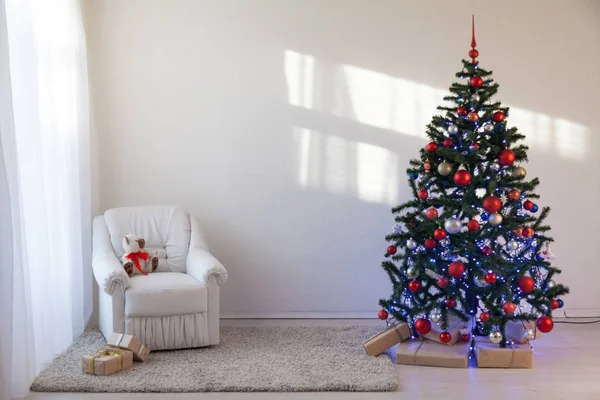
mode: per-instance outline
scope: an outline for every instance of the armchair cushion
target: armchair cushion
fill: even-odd
[[[130,317],[157,317],[207,312],[208,306],[208,287],[187,274],[170,272],[148,274],[147,276],[137,275],[130,278],[130,286],[125,292],[125,316]]]
[[[115,254],[120,259],[124,253],[122,246],[122,239],[125,234],[134,233],[146,239],[146,248],[159,258],[158,272],[186,272],[186,262],[190,241],[191,232],[190,217],[186,210],[175,206],[146,206],[144,207],[126,207],[110,209],[105,212],[104,217],[110,236],[110,241]]]

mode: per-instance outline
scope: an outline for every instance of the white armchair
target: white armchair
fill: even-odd
[[[227,271],[210,253],[201,232],[198,219],[190,215],[182,208],[170,206],[149,206],[145,207],[126,207],[107,210],[104,215],[95,217],[93,227],[93,272],[99,287],[99,326],[106,338],[113,332],[133,334],[153,350],[203,347],[219,343],[219,287],[227,278]],[[123,256],[122,237],[129,233],[134,233],[146,239],[146,250],[160,259],[156,273],[128,277],[119,260]]]

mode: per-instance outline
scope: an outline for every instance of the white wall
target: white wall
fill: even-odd
[[[378,298],[388,296],[392,287],[380,267],[386,244],[383,237],[392,229],[391,206],[409,199],[404,169],[425,143],[424,128],[470,47],[470,12],[476,13],[481,66],[492,69],[500,85],[499,100],[514,107],[510,122],[520,127],[531,146],[529,176],[540,176],[541,205],[550,205],[557,264],[564,269],[563,280],[574,292],[566,300],[567,310],[583,314],[600,310],[600,295],[597,285],[599,172],[600,3],[592,1],[506,1],[502,3],[474,1],[242,1],[92,0],[85,3],[91,85],[99,167],[99,210],[125,205],[178,204],[201,216],[213,251],[231,273],[222,291],[222,309],[225,316],[338,315],[375,315]]]

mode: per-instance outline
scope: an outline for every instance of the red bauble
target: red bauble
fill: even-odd
[[[490,318],[490,314],[488,312],[484,312],[480,314],[480,321],[484,323]]]
[[[437,280],[437,286],[442,289],[443,289],[447,287],[449,283],[449,279],[446,277],[442,277]]]
[[[528,238],[532,237],[534,234],[534,230],[530,227],[525,227],[524,229],[523,227],[522,233],[523,237]]]
[[[454,175],[454,182],[459,186],[464,186],[468,185],[471,181],[471,174],[466,170],[458,170]]]
[[[503,306],[503,311],[507,314],[513,314],[516,310],[517,306],[514,303],[510,302],[506,302]]]
[[[507,165],[512,165],[515,160],[515,155],[512,151],[508,149],[504,149],[499,153],[498,157],[498,161],[500,165],[509,166]]]
[[[440,341],[445,344],[450,342],[452,338],[450,333],[448,332],[444,332],[440,333]]]
[[[426,250],[432,250],[436,247],[437,243],[436,240],[429,238],[430,239],[426,239],[424,243],[424,246]]]
[[[426,150],[431,153],[435,152],[436,151],[438,147],[436,143],[432,142],[431,142],[426,145]]]
[[[466,116],[468,113],[467,109],[464,107],[459,107],[457,110],[458,115],[462,116]]]
[[[420,287],[421,286],[419,282],[415,280],[411,280],[408,285],[408,289],[413,292],[416,292]]]
[[[493,120],[496,122],[501,122],[503,121],[505,117],[503,113],[499,111],[498,111],[493,114]]]
[[[534,204],[532,201],[528,200],[527,200],[523,203],[523,207],[524,209],[529,211],[530,210],[533,208]]]
[[[434,208],[433,207],[426,210],[426,217],[431,220],[437,219],[438,217],[438,211]]]
[[[467,227],[469,231],[473,232],[477,231],[480,227],[480,225],[478,221],[474,219],[472,219],[467,223]]]
[[[517,237],[521,237],[523,234],[523,229],[522,227],[518,227],[514,229],[513,232]]]
[[[483,80],[481,77],[477,76],[473,76],[470,81],[472,86],[475,88],[478,88],[482,86],[483,84]]]
[[[542,316],[537,320],[536,325],[539,331],[543,333],[547,333],[551,331],[552,330],[554,325],[553,321],[550,317],[546,316]]]
[[[450,263],[448,268],[448,272],[451,276],[455,278],[462,278],[465,272],[465,265],[460,261],[453,261],[455,262]]]
[[[449,308],[454,308],[456,306],[456,302],[455,300],[451,298],[447,298],[445,301],[446,306]]]
[[[479,116],[477,112],[469,112],[467,116],[467,119],[471,122],[477,122],[479,120]]]
[[[446,231],[443,229],[439,229],[439,228],[434,231],[434,238],[439,241],[444,239],[446,236]]]
[[[397,251],[397,250],[396,246],[391,245],[387,247],[387,253],[391,255],[394,255]]]
[[[497,275],[494,273],[490,272],[485,275],[485,279],[486,283],[490,284],[494,284],[497,280]]]
[[[416,320],[414,325],[415,329],[419,334],[423,335],[429,333],[431,330],[431,323],[428,319],[420,318]]]
[[[443,141],[443,145],[445,148],[449,148],[453,147],[454,144],[452,140],[448,138]]]
[[[470,334],[465,334],[461,335],[461,340],[467,342],[465,341],[469,341],[470,337]]]
[[[419,199],[424,200],[426,200],[428,197],[428,192],[425,188],[419,190],[418,195]]]
[[[488,246],[484,246],[481,251],[483,255],[488,256],[492,254],[492,249]]]
[[[500,199],[494,196],[489,196],[484,199],[483,203],[483,207],[486,211],[490,213],[494,213],[498,211],[501,207],[502,205]]]
[[[534,279],[528,276],[524,276],[520,278],[519,277],[518,284],[519,287],[522,292],[527,294],[532,292],[535,288],[535,283]]]
[[[480,144],[477,142],[473,142],[472,144],[471,142],[470,148],[473,150],[479,150],[480,148]]]
[[[386,320],[388,317],[388,312],[386,310],[382,309],[378,312],[378,318],[382,320]]]
[[[471,59],[473,59],[473,62],[475,62],[474,59],[478,57],[479,53],[478,50],[473,48],[474,49],[469,50],[469,52],[468,54]]]
[[[551,309],[554,310],[558,308],[559,308],[559,304],[558,300],[552,300],[551,303]]]

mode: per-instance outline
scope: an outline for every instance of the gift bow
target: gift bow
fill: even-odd
[[[122,355],[118,352],[114,350],[102,349],[88,359],[88,373],[94,374],[95,366],[95,359],[102,356],[110,356],[117,357],[117,366],[118,370],[122,370]]]
[[[148,253],[143,252],[139,251],[141,252],[134,252],[126,254],[125,256],[127,259],[131,259],[134,263],[136,267],[143,275],[147,275],[147,273],[143,271],[139,260],[140,258],[147,262],[148,258]]]

